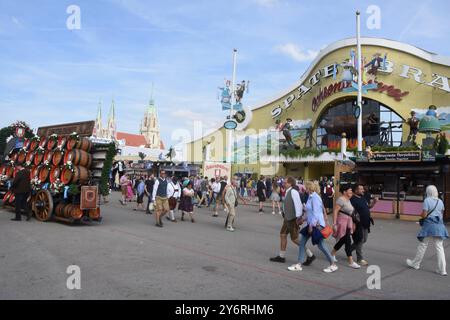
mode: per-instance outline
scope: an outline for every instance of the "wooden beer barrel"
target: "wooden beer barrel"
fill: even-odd
[[[39,168],[39,180],[43,183],[47,182],[48,179],[50,175],[50,168],[44,165]]]
[[[97,209],[90,209],[88,212],[90,218],[92,219],[96,219],[100,218],[100,208],[95,208]]]
[[[50,139],[49,137],[46,148],[49,152],[50,151],[56,148],[56,147],[58,143],[58,139],[54,140],[56,139]]]
[[[61,149],[64,149],[66,147],[67,141],[67,137],[59,136],[58,138],[57,147]]]
[[[27,153],[24,149],[20,150],[17,156],[15,161],[19,164],[21,164],[25,163],[27,157]]]
[[[34,151],[29,151],[26,156],[26,162],[34,163],[34,159],[35,153]]]
[[[57,166],[61,164],[64,157],[64,151],[63,151],[59,148],[55,150],[53,154],[52,163],[55,166]]]
[[[60,179],[61,175],[61,171],[62,171],[60,167],[56,166],[54,166],[50,171],[50,176],[49,178],[51,183],[55,183],[57,179]]]
[[[62,170],[61,177],[61,182],[65,184],[65,185],[74,184],[78,183],[83,184],[89,181],[89,172],[87,168],[79,166],[75,166],[72,170],[65,168]]]
[[[48,138],[46,137],[40,137],[39,147],[40,147],[44,149],[46,149],[48,141]]]
[[[44,157],[44,153],[43,153],[36,151],[35,152],[34,159],[33,161],[34,165],[38,166],[39,165],[43,162]]]
[[[64,157],[64,164],[66,164],[70,161],[73,165],[78,166],[82,166],[88,168],[90,168],[92,163],[92,155],[80,149],[74,149],[70,151],[67,151]]]
[[[10,160],[16,162],[18,156],[18,152],[16,151],[12,151],[8,156]]]
[[[13,167],[10,165],[4,165],[3,167],[2,165],[2,170],[1,170],[2,175],[6,176],[9,179],[13,177],[14,171],[14,167]]]
[[[13,201],[11,201],[11,197],[14,197],[14,195],[12,191],[9,191],[4,195],[3,200],[3,205],[11,205]]]
[[[88,139],[90,138],[83,137],[85,138],[79,138],[78,140],[74,138],[70,138],[68,139],[66,147],[67,147],[67,150],[79,149],[87,152],[91,152],[90,151],[92,147],[92,142]]]
[[[31,170],[30,171],[30,179],[33,179],[39,176],[39,167],[37,166],[33,166]]]
[[[55,152],[51,150],[47,150],[44,154],[43,162],[49,161],[47,162],[52,163],[54,153]]]
[[[58,204],[56,207],[55,211],[55,215],[58,217],[69,219],[70,218],[77,220],[82,218],[83,214],[82,210],[80,209],[78,205],[68,204],[69,205],[63,204]]]
[[[27,137],[24,141],[24,145],[23,147],[28,150],[29,150],[31,142],[32,141],[28,138]]]
[[[30,143],[29,151],[34,151],[39,147],[40,141],[36,140],[32,140]]]

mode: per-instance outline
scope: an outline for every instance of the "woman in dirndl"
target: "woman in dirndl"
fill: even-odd
[[[183,184],[183,188],[182,195],[180,200],[179,209],[182,213],[182,216],[181,221],[184,221],[184,216],[187,212],[188,213],[193,224],[195,221],[193,217],[193,213],[194,209],[193,202],[195,194],[192,183],[190,180],[185,180]]]

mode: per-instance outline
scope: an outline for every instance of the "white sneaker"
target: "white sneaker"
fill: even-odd
[[[360,265],[355,262],[351,263],[353,264],[349,264],[349,268],[350,267],[354,269],[359,269],[362,267]]]
[[[302,271],[302,268],[301,264],[297,264],[293,265],[289,267],[288,268],[289,271]]]
[[[227,227],[227,229],[225,230],[232,232],[236,231],[235,230],[235,229],[231,227]]]
[[[332,265],[327,268],[323,270],[323,272],[328,273],[332,273],[338,270],[338,267],[336,265]]]
[[[414,265],[413,261],[409,259],[407,259],[406,262],[407,265],[411,268],[418,270],[420,269],[420,267],[416,265]]]
[[[275,215],[275,211],[273,211],[272,214]]]
[[[447,276],[448,275],[447,272],[443,272],[443,273],[438,270],[436,270],[436,273],[442,276]]]

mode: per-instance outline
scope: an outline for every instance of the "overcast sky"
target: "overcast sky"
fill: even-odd
[[[239,0],[234,1],[166,0],[0,0],[0,128],[18,120],[25,120],[34,128],[43,125],[95,119],[99,99],[102,103],[105,123],[112,99],[115,99],[119,131],[138,133],[139,125],[150,96],[152,81],[155,87],[154,97],[159,115],[162,135],[167,147],[171,144],[170,138],[173,128],[190,127],[192,119],[202,119],[207,127],[218,126],[224,118],[217,96],[217,87],[222,84],[225,77],[231,77],[233,48],[239,49],[237,80],[250,80],[250,92],[245,98],[245,104],[254,106],[293,85],[305,71],[320,49],[337,40],[354,36],[355,24],[354,12],[357,8],[363,12],[363,36],[379,37],[402,41],[445,56],[450,56],[450,0],[337,1]],[[381,10],[381,29],[370,30],[364,25],[368,16],[365,12],[370,5],[377,5]],[[66,21],[70,15],[66,11],[70,5],[78,5],[81,11],[81,30],[67,30]]]

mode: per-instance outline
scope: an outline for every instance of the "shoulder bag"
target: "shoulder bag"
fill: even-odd
[[[437,207],[439,203],[439,199],[438,201],[437,199],[435,207],[430,211],[428,213],[426,217],[427,218],[421,218],[419,221],[420,226],[424,226],[423,225],[425,221],[430,215]]]

